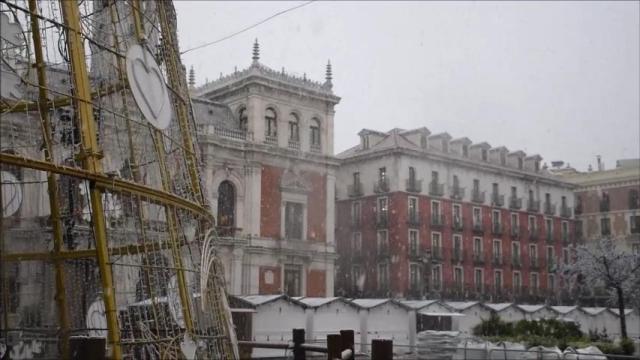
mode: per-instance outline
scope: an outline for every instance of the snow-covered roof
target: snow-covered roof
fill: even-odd
[[[249,303],[254,306],[259,306],[277,300],[286,296],[282,294],[276,294],[272,295],[253,295],[239,296],[237,297]]]
[[[367,309],[376,307],[391,301],[390,299],[355,299],[351,301],[351,302],[357,306],[363,308]]]
[[[533,313],[541,310],[545,308],[545,305],[517,305],[517,307],[525,312],[529,313]]]
[[[608,310],[615,314],[617,316],[619,316],[619,309],[615,308],[609,308]],[[626,314],[624,315],[630,315],[635,310],[631,309],[625,309],[624,313]]]
[[[403,305],[412,309],[420,309],[438,302],[437,300],[400,300],[402,301],[398,301]]]
[[[514,304],[512,303],[484,303],[484,307],[485,306],[497,312],[503,311],[504,310],[512,306]]]
[[[418,311],[420,314],[428,316],[434,316],[445,317],[443,316],[452,317],[458,317],[467,316],[465,315],[460,313],[454,312],[442,312],[422,311]]]
[[[315,308],[331,303],[337,300],[338,300],[342,299],[338,297],[293,297],[292,299],[297,301],[303,304],[308,307]]]
[[[480,302],[475,301],[471,301],[469,302],[445,302],[444,304],[449,307],[453,309],[458,311],[462,311],[474,306],[478,304]]]
[[[591,315],[596,315],[601,313],[607,309],[603,307],[581,307],[581,310]]]
[[[577,309],[577,306],[551,306],[551,309],[559,314],[566,314]]]

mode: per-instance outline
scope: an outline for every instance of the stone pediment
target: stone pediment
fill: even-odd
[[[291,192],[304,193],[311,191],[311,185],[309,181],[301,174],[291,169],[288,169],[283,173],[280,184],[281,191]]]

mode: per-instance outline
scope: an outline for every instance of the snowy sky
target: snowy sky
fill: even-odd
[[[364,127],[384,131],[393,127],[410,128],[426,126],[434,133],[448,131],[454,138],[466,136],[475,142],[487,141],[493,146],[506,145],[509,149],[541,154],[546,161],[563,160],[584,171],[589,163],[595,164],[595,155],[602,155],[607,168],[614,167],[616,159],[640,156],[640,2],[322,2],[318,1],[277,17],[255,28],[214,45],[184,54],[183,60],[187,66],[194,66],[198,83],[250,65],[253,40],[258,37],[261,47],[261,62],[277,70],[282,69],[324,82],[325,64],[329,58],[333,66],[335,93],[343,98],[336,108],[335,129],[336,153],[358,142],[356,133]],[[181,49],[185,50],[228,35],[302,2],[238,2],[176,1]]]

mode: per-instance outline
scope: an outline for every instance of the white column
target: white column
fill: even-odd
[[[333,297],[334,295],[334,276],[335,272],[334,267],[334,260],[331,258],[326,260],[325,289],[326,287],[325,296],[328,297]]]
[[[242,261],[244,252],[242,248],[237,248],[232,251],[231,270],[230,278],[231,282],[231,294],[236,295],[240,295],[242,292]]]
[[[335,246],[335,185],[336,179],[335,175],[333,171],[329,171],[326,176],[326,217],[325,221],[326,225],[326,244],[333,247]]]
[[[416,310],[413,310],[409,311],[409,319],[408,323],[409,329],[409,339],[410,351],[413,353],[417,352],[416,351],[416,316],[417,318]]]
[[[310,342],[314,340],[314,321],[315,309],[314,309],[309,308],[305,310],[306,319],[305,326],[305,340]]]
[[[243,229],[243,233],[249,235],[256,236],[260,235],[261,198],[261,168],[258,164],[257,166],[247,166],[245,169],[245,189],[243,213],[244,217]]]
[[[359,310],[360,322],[360,352],[366,353],[368,345],[368,316],[369,310],[365,309]]]

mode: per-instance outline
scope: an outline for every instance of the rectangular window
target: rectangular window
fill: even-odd
[[[548,274],[548,290],[554,290],[556,286],[555,277],[555,275],[553,274]]]
[[[473,225],[476,226],[481,226],[482,224],[482,213],[481,208],[477,207],[474,207],[473,210]]]
[[[561,233],[562,239],[564,242],[568,242],[569,240],[569,226],[568,222],[564,221],[561,224]]]
[[[457,175],[453,175],[453,188],[457,190],[458,188],[459,190],[459,179]]]
[[[462,288],[463,282],[463,271],[462,267],[454,267],[453,279],[455,284],[458,289]]]
[[[358,172],[354,172],[353,175],[353,185],[354,191],[355,193],[359,193],[361,189],[359,188],[361,187],[360,182],[360,173]]]
[[[419,240],[418,231],[416,230],[409,230],[409,251],[410,255],[414,256],[418,256],[419,254]]]
[[[516,234],[518,233],[519,225],[519,218],[517,213],[512,213],[511,216],[511,222],[512,234]]]
[[[408,200],[408,214],[409,222],[413,223],[417,223],[418,221],[418,199],[415,197],[409,197]]]
[[[554,248],[550,246],[545,250],[547,250],[546,253],[547,266],[549,266],[549,267],[554,265]]]
[[[438,184],[439,177],[439,173],[436,171],[432,171],[431,176],[432,181],[433,183]]]
[[[378,171],[379,178],[379,182],[381,182],[381,183],[386,181],[386,167],[383,167],[379,168],[379,173]]]
[[[285,265],[284,274],[284,292],[289,296],[301,296],[301,282],[302,270],[299,265]]]
[[[480,190],[479,179],[474,179],[473,182],[473,189],[474,193],[479,193]]]
[[[380,230],[378,231],[377,232],[377,243],[378,253],[381,254],[386,254],[388,251],[388,234],[387,230]]]
[[[458,231],[462,230],[463,221],[462,218],[462,213],[461,206],[458,204],[454,204],[453,207],[453,222],[455,230],[459,230]]]
[[[528,219],[528,231],[531,232],[535,232],[537,228],[536,224],[536,220],[535,216],[529,216]]]
[[[494,273],[494,285],[496,290],[501,290],[503,286],[503,283],[502,270],[495,270]]]
[[[520,289],[522,285],[522,281],[521,274],[519,271],[514,271],[513,274],[513,285],[514,289],[518,290]]]
[[[415,185],[416,177],[415,168],[413,167],[409,167],[409,181],[410,185]]]
[[[453,236],[453,256],[454,260],[459,261],[463,261],[463,245],[462,236],[457,234],[456,234],[454,235]]]
[[[517,199],[517,187],[513,186],[511,188],[511,197],[515,199],[516,197]]]
[[[436,265],[432,267],[431,281],[432,280],[433,289],[440,290],[442,285],[442,272],[441,265]]]
[[[520,260],[520,243],[518,242],[512,242],[512,255],[514,259]]]
[[[432,257],[439,259],[442,258],[442,245],[441,234],[436,232],[432,232]]]
[[[290,202],[285,202],[285,237],[288,239],[292,239],[299,240],[303,239],[303,220],[304,212],[302,203]]]
[[[640,216],[636,215],[631,215],[629,219],[629,222],[630,226],[629,226],[631,235],[632,234],[639,234],[640,232]]]
[[[474,255],[481,255],[483,252],[482,242],[482,238],[476,237],[474,237],[473,244],[473,249]]]
[[[409,265],[409,272],[410,288],[415,291],[419,290],[420,282],[420,265],[418,264],[413,263]]]
[[[501,212],[498,210],[494,210],[492,213],[492,222],[494,225],[495,226],[499,226],[501,223]]]
[[[431,212],[433,217],[436,218],[440,218],[441,211],[440,210],[440,202],[436,201],[432,201],[431,204]]]
[[[602,218],[601,221],[601,233],[604,237],[605,236],[611,235],[611,230],[610,219],[608,218]]]
[[[377,199],[378,221],[385,221],[387,220],[388,208],[388,201],[386,197],[382,197]]]
[[[534,272],[530,274],[530,287],[533,291],[537,291],[539,288],[539,274]]]
[[[502,254],[501,240],[497,239],[494,239],[493,242],[493,252],[494,258],[499,259],[501,258]]]
[[[360,280],[362,272],[360,266],[358,265],[354,265],[352,268],[352,286],[355,288],[361,288],[360,284]]]
[[[352,224],[355,226],[360,226],[361,222],[361,204],[359,201],[357,202],[352,203]]]
[[[353,235],[353,241],[352,248],[353,252],[358,253],[360,253],[362,249],[361,233],[359,232],[354,232]]]
[[[547,239],[552,240],[553,238],[553,220],[551,219],[545,219],[546,229],[546,235]]]
[[[378,265],[378,286],[379,290],[384,291],[388,290],[389,273],[388,264],[386,263],[382,263]]]
[[[499,184],[497,183],[493,183],[492,186],[492,194],[495,196],[499,195]]]
[[[533,265],[537,265],[538,253],[537,249],[537,245],[533,244],[529,245],[529,250],[530,264]]]
[[[563,261],[565,265],[568,265],[570,260],[570,253],[568,248],[563,248]]]
[[[534,200],[534,194],[533,190],[529,190],[528,192],[529,202],[533,202]]]
[[[474,271],[474,283],[476,291],[481,292],[483,291],[483,286],[484,282],[483,277],[483,269],[477,267]]]

